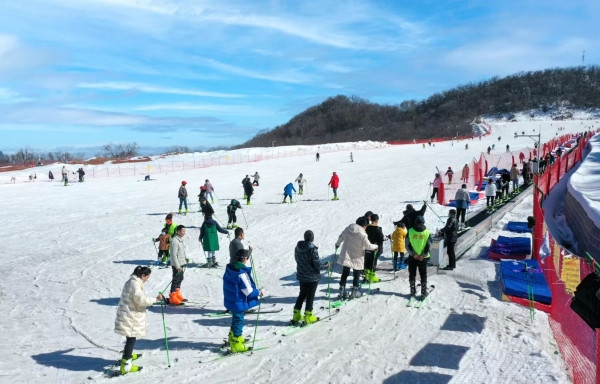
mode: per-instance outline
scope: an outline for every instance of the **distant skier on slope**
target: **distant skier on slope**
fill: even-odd
[[[288,201],[287,200],[288,195],[290,199],[290,203],[293,203],[293,192],[296,192],[293,183],[289,182],[284,188],[283,200],[282,203],[286,203]]]
[[[186,206],[185,207],[185,211],[186,215],[188,212],[187,197],[188,195],[186,187],[187,183],[186,181],[182,181],[178,192],[179,204],[179,209],[178,211],[180,215],[182,212],[182,205]]]
[[[227,229],[237,228],[237,223],[236,210],[238,209],[242,209],[241,205],[238,200],[232,199],[230,203],[227,207],[228,221]]]
[[[302,173],[300,173],[298,177],[295,180],[296,183],[298,183],[299,188],[298,192],[301,196],[303,194],[304,190],[304,184],[306,183],[306,179],[304,178]]]
[[[214,205],[214,197],[213,192],[214,194],[214,188],[213,186],[208,179],[206,179],[204,184],[206,197],[210,197],[212,205],[213,203]]]
[[[448,166],[448,168],[446,172],[445,171],[445,176],[449,177],[448,178],[449,184],[452,184],[452,181],[454,172],[450,166]]]
[[[339,200],[338,196],[337,195],[337,190],[339,186],[339,178],[335,171],[333,174],[328,184],[328,185],[332,187],[334,196],[332,200]]]
[[[247,201],[247,205],[251,205],[251,196],[253,195],[254,189],[249,177],[246,177],[243,181],[244,193],[244,197],[245,197]]]

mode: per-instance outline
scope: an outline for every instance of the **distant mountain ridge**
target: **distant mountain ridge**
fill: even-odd
[[[356,96],[337,95],[293,117],[290,121],[271,130],[262,131],[253,138],[236,148],[270,146],[274,141],[278,145],[314,144],[370,140],[385,141],[423,139],[442,137],[451,137],[471,134],[471,123],[480,116],[509,114],[513,112],[535,109],[545,112],[552,108],[565,107],[576,109],[596,108],[600,106],[600,67],[595,66],[548,69],[543,71],[523,72],[502,78],[494,77],[487,81],[462,85],[434,95],[423,101],[409,100],[396,105],[382,105],[373,103]]]

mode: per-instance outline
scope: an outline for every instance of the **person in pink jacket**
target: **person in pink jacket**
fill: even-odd
[[[433,202],[435,197],[438,195],[438,191],[442,181],[441,175],[438,173],[436,173],[435,176],[434,180],[432,183],[433,187],[433,191],[431,197],[431,202]]]

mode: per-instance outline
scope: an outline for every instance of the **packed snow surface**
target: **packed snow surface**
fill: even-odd
[[[342,307],[338,315],[286,337],[280,334],[292,316],[292,309],[299,290],[295,277],[294,247],[307,229],[313,230],[321,258],[331,257],[340,232],[368,210],[378,213],[385,235],[393,231],[392,220],[399,220],[408,202],[417,206],[428,197],[436,166],[442,169],[452,166],[457,172],[494,142],[501,152],[508,143],[514,150],[534,145],[528,137],[514,138],[513,132],[542,129],[542,142],[562,133],[583,131],[590,121],[526,121],[514,123],[492,122],[493,135],[469,141],[469,151],[461,143],[444,142],[425,148],[420,145],[385,146],[353,151],[354,162],[350,162],[349,151],[323,153],[317,163],[314,154],[153,175],[156,180],[146,182],[139,176],[89,178],[83,183],[71,182],[69,187],[45,180],[49,168],[60,178],[59,165],[37,168],[38,181],[8,184],[11,175],[21,176],[34,170],[2,174],[0,209],[5,219],[0,309],[2,329],[0,375],[6,383],[85,383],[91,380],[136,383],[222,383],[241,380],[250,383],[411,383],[570,383],[544,312],[536,312],[533,321],[528,308],[500,300],[499,265],[480,256],[509,220],[524,221],[532,211],[531,196],[515,208],[494,229],[459,260],[457,270],[429,275],[429,283],[436,287],[423,309],[406,308],[409,290],[407,270],[397,273],[395,280],[379,283],[380,292]],[[197,238],[202,219],[195,196],[206,178],[214,184],[216,218],[226,222],[225,208],[231,199],[242,199],[241,178],[258,170],[262,177],[251,204],[238,213],[238,222],[246,231],[246,238],[254,247],[253,260],[257,277],[266,294],[264,304],[284,308],[280,313],[259,316],[256,347],[269,347],[249,355],[239,355],[216,361],[199,363],[214,357],[229,330],[230,318],[211,318],[202,315],[222,309],[222,269],[188,268],[181,289],[188,300],[207,303],[204,308],[166,307],[164,315],[169,344],[171,367],[167,367],[161,306],[148,308],[147,338],[138,340],[135,352],[142,352],[142,372],[111,379],[103,379],[103,369],[119,358],[125,339],[113,332],[117,304],[124,284],[136,265],[148,265],[157,259],[152,237],[158,237],[167,213],[177,211],[177,191],[182,180],[187,180],[191,214],[174,216],[177,223],[187,225],[187,251],[194,263],[206,261]],[[302,172],[307,180],[306,194],[295,196],[295,204],[281,204],[283,187]],[[155,296],[171,281],[170,269],[155,269],[145,286],[147,295]],[[433,204],[424,216],[430,229],[442,227],[447,208]],[[328,307],[328,279],[325,271],[317,292],[315,308]],[[340,176],[339,201],[332,201],[327,184],[333,171]],[[227,263],[228,237],[220,234],[219,264]],[[253,335],[257,316],[247,316],[244,335]],[[336,267],[330,286],[336,296],[340,273]],[[379,264],[389,263],[391,254],[388,241]],[[391,273],[380,272],[383,278],[393,277]],[[67,165],[73,172],[79,165]]]

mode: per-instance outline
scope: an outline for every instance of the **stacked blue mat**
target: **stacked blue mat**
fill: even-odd
[[[508,295],[528,299],[528,287],[533,294],[533,300],[545,304],[551,304],[552,300],[552,294],[537,260],[522,260],[518,261],[510,260],[503,260],[501,263],[501,276],[503,288],[503,292]]]
[[[506,230],[513,232],[520,233],[531,233],[531,229],[527,227],[529,226],[527,222],[518,222],[510,221],[506,226]]]
[[[518,255],[527,254],[531,254],[531,239],[527,237],[513,237],[499,236],[498,238],[490,248],[489,250],[496,253],[509,256],[514,254]]]

